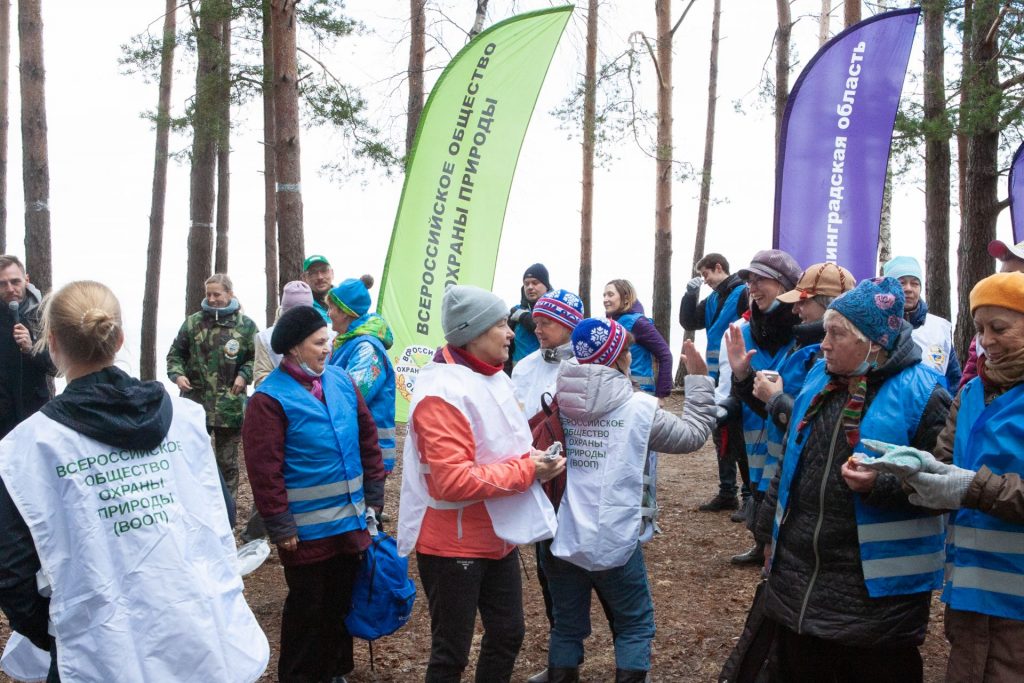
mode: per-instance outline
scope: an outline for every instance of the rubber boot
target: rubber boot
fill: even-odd
[[[527,679],[527,683],[549,683],[549,678],[548,669],[545,669],[531,676]]]
[[[756,543],[752,548],[742,554],[731,556],[730,563],[737,565],[756,565],[761,566],[764,562],[764,544],[760,543]]]
[[[567,668],[549,667],[546,672],[547,676],[545,680],[549,683],[579,683],[579,667]]]
[[[615,683],[646,683],[648,676],[648,672],[643,670],[632,670],[616,669]]]

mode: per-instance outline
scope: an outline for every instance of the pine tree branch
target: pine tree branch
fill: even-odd
[[[669,32],[670,39],[673,37],[676,31],[680,26],[690,10],[694,4],[696,0],[691,0],[688,4],[675,24]]]

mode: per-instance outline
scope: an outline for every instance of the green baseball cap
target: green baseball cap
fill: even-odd
[[[306,258],[303,263],[303,272],[308,271],[313,266],[320,263],[330,266],[330,264],[326,257],[322,255],[314,254]]]

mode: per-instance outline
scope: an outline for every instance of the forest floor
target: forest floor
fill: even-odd
[[[742,524],[731,523],[727,513],[698,513],[697,506],[713,495],[718,485],[715,455],[710,442],[695,454],[662,456],[659,462],[658,500],[662,510],[658,521],[663,532],[644,548],[654,603],[657,632],[653,647],[652,680],[686,683],[714,681],[740,633],[759,577],[757,568],[731,566],[728,557],[747,548],[751,539]],[[356,671],[347,677],[350,683],[399,683],[422,681],[430,651],[430,623],[413,560],[409,568],[419,590],[412,618],[401,631],[373,643],[374,667],[371,672],[369,649],[364,641],[355,641]],[[247,599],[271,643],[271,661],[261,681],[275,681],[281,607],[287,590],[275,550],[263,566],[244,579]],[[522,681],[546,666],[548,645],[547,622],[536,576],[533,548],[522,548],[526,638],[516,664],[513,681]],[[592,611],[593,635],[588,639],[586,660],[581,669],[581,681],[598,683],[613,680],[615,667],[611,636],[596,599]],[[942,607],[935,594],[928,637],[922,648],[926,683],[942,681],[948,648],[942,634]],[[390,476],[387,488],[388,510],[396,516],[400,473]],[[242,483],[238,505],[240,531],[252,505],[246,481]],[[478,623],[470,667],[463,679],[472,681],[472,666],[483,633]],[[0,614],[0,647],[5,643],[10,632],[5,618]],[[668,408],[678,412],[682,397],[672,396]],[[0,683],[11,680],[0,672]]]

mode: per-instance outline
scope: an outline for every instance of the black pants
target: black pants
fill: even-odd
[[[552,541],[548,540],[539,542],[535,544],[536,563],[536,573],[542,592],[546,615],[549,623],[549,627],[553,627],[554,624],[552,599],[548,583],[547,577],[544,572],[540,558],[543,546],[550,548]],[[598,598],[606,618],[613,640],[615,636],[614,621],[611,608],[604,597],[599,590],[595,587],[594,591]]]
[[[417,563],[422,584],[428,600],[432,637],[431,653],[425,679],[426,683],[458,683],[468,663],[469,653],[475,628],[476,613],[479,608],[484,631],[475,678],[476,683],[500,683],[509,681],[525,635],[519,553],[517,549],[504,558],[497,560],[473,558],[453,558],[417,553]]]
[[[339,555],[318,563],[284,568],[285,577],[289,592],[285,600],[281,624],[281,641],[278,671],[280,683],[321,683],[350,672],[353,668],[352,639],[344,625],[344,618],[350,609],[353,583],[360,560],[358,555]]]
[[[920,653],[916,645],[890,648],[877,647],[869,648],[848,646],[837,640],[826,640],[812,636],[797,634],[781,626],[777,632],[776,639],[778,658],[778,671],[773,680],[777,683],[801,683],[807,681],[815,681],[823,683],[921,683],[923,679],[923,665]]]

